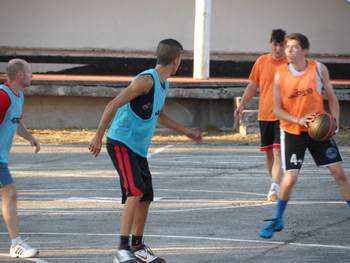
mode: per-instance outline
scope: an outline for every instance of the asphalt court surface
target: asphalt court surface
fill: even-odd
[[[155,201],[152,205],[145,233],[145,241],[157,255],[165,258],[169,263],[224,262],[267,262],[272,263],[283,262],[350,262],[350,210],[341,199],[336,184],[326,168],[316,168],[309,154],[307,156],[300,177],[286,212],[284,230],[268,240],[261,239],[257,234],[265,218],[271,218],[274,213],[274,205],[264,201],[270,183],[264,166],[264,155],[254,146],[175,144],[177,145],[156,145],[151,148],[149,161],[155,190]],[[121,212],[119,182],[105,149],[97,159],[90,155],[86,145],[78,146],[66,146],[42,145],[42,151],[37,155],[33,155],[31,146],[15,145],[12,150],[10,168],[16,180],[18,192],[20,224],[22,235],[29,238],[28,242],[40,249],[40,257],[29,260],[12,260],[7,257],[9,245],[6,229],[0,219],[0,262],[73,263],[112,262],[118,241],[119,219]],[[340,147],[347,173],[350,173],[350,147]]]

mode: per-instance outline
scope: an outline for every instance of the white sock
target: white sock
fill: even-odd
[[[15,237],[17,238],[11,240],[12,246],[16,246],[14,245],[19,244],[23,242],[22,238],[19,236]]]
[[[280,187],[277,183],[273,182],[272,181],[270,188],[270,190],[276,190],[278,193],[280,189]]]

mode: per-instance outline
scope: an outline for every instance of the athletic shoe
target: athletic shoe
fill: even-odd
[[[267,196],[267,201],[272,202],[276,202],[278,200],[279,190],[280,188],[278,184],[274,183],[272,183]]]
[[[263,226],[259,232],[260,237],[265,238],[270,238],[273,236],[274,232],[277,232],[282,231],[283,227],[283,220],[281,219],[276,218],[272,219],[268,219],[263,221],[271,221],[271,222],[264,226]]]
[[[26,240],[24,240],[20,243],[15,244],[17,245],[11,245],[10,250],[10,257],[15,258],[30,258],[34,257],[39,254],[39,253],[38,249],[33,248],[24,241]]]
[[[138,258],[142,262],[147,263],[151,263],[149,262],[156,263],[163,263],[167,262],[165,260],[161,258],[156,256],[150,248],[144,244],[139,245],[141,246],[132,247],[131,250],[137,259]]]
[[[118,250],[115,257],[114,258],[114,263],[141,263],[134,255],[131,251],[125,249],[121,249],[119,250]]]
[[[270,189],[267,196],[267,201],[272,202],[276,202],[278,198],[278,191],[277,193],[276,189]]]

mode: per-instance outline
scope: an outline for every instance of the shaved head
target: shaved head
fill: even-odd
[[[31,71],[29,63],[22,59],[21,59],[16,58],[9,61],[6,70],[9,80],[15,80],[17,75],[17,73],[21,72],[24,73],[28,73]]]

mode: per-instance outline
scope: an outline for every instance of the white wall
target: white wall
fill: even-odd
[[[350,54],[350,4],[343,0],[213,0],[212,46],[215,50],[235,52],[260,52],[267,49],[271,29],[276,28],[282,28],[289,32],[297,32],[304,33],[310,40],[312,53],[346,54]],[[267,43],[264,50],[264,43]]]
[[[0,46],[23,47],[60,48],[100,48],[120,50],[139,50],[152,51],[160,39],[170,37],[178,39],[188,51],[193,49],[194,14],[194,0],[43,0],[0,0]],[[288,31],[303,32],[310,38],[312,53],[343,54],[350,54],[350,4],[343,0],[212,0],[212,15],[211,50],[219,52],[263,52],[268,50],[269,35],[272,29],[281,27]]]

